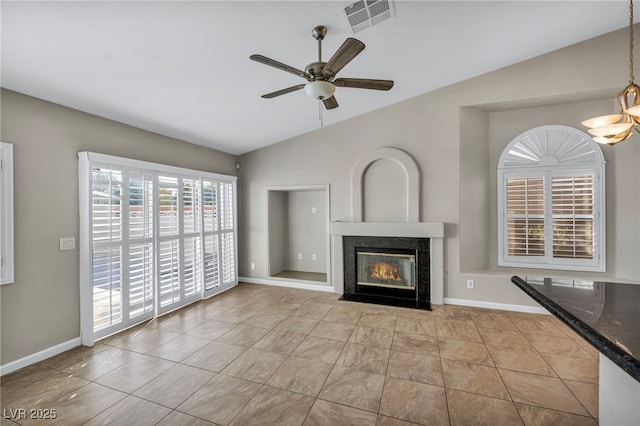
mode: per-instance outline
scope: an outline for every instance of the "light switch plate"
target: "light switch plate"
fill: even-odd
[[[59,238],[59,250],[61,251],[70,250],[74,250],[75,248],[75,238],[73,237],[67,237],[63,238]]]

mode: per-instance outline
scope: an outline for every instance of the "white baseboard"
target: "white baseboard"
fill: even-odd
[[[547,310],[541,307],[535,307],[523,305],[504,304],[491,302],[462,299],[444,298],[444,304],[456,305],[491,309],[511,311],[528,313],[545,314],[550,314]]]
[[[27,356],[0,366],[0,377],[10,373],[44,360],[81,345],[81,338],[79,337],[67,341],[48,348]]]
[[[253,284],[270,285],[275,286],[309,290],[318,291],[329,292],[333,293],[334,290],[333,286],[319,285],[309,281],[291,280],[279,280],[256,278],[243,277],[239,277],[237,281]]]

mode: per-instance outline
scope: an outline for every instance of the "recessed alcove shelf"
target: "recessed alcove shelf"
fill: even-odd
[[[329,185],[299,185],[297,186],[275,186],[267,188],[267,208],[268,254],[269,276],[270,280],[288,281],[327,285],[330,267],[328,230],[329,204]]]

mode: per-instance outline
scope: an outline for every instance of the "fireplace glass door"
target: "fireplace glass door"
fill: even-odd
[[[357,250],[357,285],[405,290],[415,290],[416,282],[416,255],[414,250],[401,250],[373,251],[369,249]]]

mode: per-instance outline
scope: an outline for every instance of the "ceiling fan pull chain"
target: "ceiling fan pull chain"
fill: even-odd
[[[319,117],[321,128],[324,126],[323,119],[323,104],[321,100],[318,101],[319,109]]]

